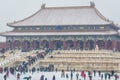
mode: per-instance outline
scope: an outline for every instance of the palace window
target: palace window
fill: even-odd
[[[39,30],[41,28],[37,27],[36,30]]]
[[[84,29],[84,27],[80,27],[80,29]]]
[[[90,26],[89,29],[95,29],[95,27],[94,26]]]
[[[101,26],[100,29],[104,29],[106,27]]]
[[[71,30],[75,29],[71,26],[70,29]]]

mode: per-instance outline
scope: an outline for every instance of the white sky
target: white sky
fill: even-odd
[[[13,30],[10,27],[6,26],[6,23],[15,21],[23,19],[33,14],[40,9],[42,3],[46,3],[46,6],[77,6],[90,5],[90,3],[89,3],[91,0],[0,0],[0,32],[3,32]],[[111,20],[118,24],[120,24],[120,0],[92,0],[93,1],[95,2],[96,7],[106,18]],[[0,43],[2,40],[2,42],[6,40],[4,39],[6,38],[0,37]]]

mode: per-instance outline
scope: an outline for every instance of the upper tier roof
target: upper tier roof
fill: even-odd
[[[99,13],[99,11],[94,7],[96,6],[84,6],[68,7],[48,7],[42,6],[40,10],[31,16],[27,18],[20,21],[17,21],[12,23],[8,23],[8,26],[14,26],[12,27],[21,26],[48,26],[63,25],[100,25],[111,24],[112,22],[108,20],[103,16]]]

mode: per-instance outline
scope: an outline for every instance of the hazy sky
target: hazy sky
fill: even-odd
[[[13,30],[10,27],[6,26],[6,23],[20,20],[25,18],[33,14],[40,9],[42,3],[46,3],[46,6],[77,6],[90,5],[89,3],[91,0],[0,0],[0,32],[3,32]],[[116,24],[120,24],[120,0],[92,0],[93,1],[95,2],[96,7],[106,18],[111,20],[115,22]],[[5,41],[5,38],[1,37],[0,36],[0,41]]]

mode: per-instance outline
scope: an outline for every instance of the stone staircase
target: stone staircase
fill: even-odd
[[[30,52],[22,52],[18,50],[14,50],[13,52],[15,53],[11,53],[11,51],[7,51],[5,54],[6,58],[4,60],[0,60],[0,67],[10,67],[15,66],[20,63],[24,61],[27,61],[27,57],[26,59],[27,56],[33,56],[37,54],[35,54],[36,50],[34,50]],[[42,51],[42,50],[41,49],[41,51]]]
[[[50,64],[54,64],[54,67],[58,69],[59,70],[63,70],[61,69],[68,70],[74,69],[79,71],[84,70],[90,70],[111,71],[111,70],[118,71],[120,70],[120,53],[118,52],[109,51],[105,50],[99,50],[87,51],[83,50],[85,51],[75,50],[58,50],[54,51],[48,55],[46,57],[44,60],[40,60],[36,62],[38,63],[36,63],[31,67],[38,67],[42,65],[43,66],[49,65]]]

